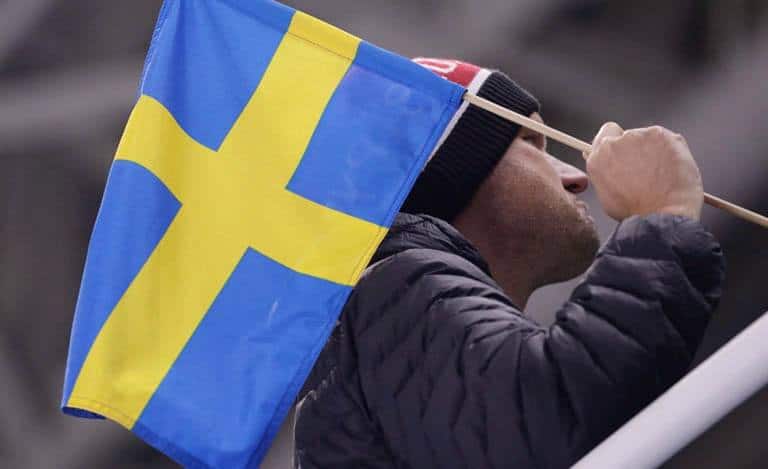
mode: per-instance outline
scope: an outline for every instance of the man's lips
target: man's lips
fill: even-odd
[[[574,203],[577,208],[582,215],[583,216],[588,219],[592,221],[594,221],[594,220],[589,213],[589,207],[586,203],[581,200],[577,199],[575,199]]]

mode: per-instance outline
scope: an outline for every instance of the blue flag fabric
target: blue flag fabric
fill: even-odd
[[[184,465],[192,467],[257,467],[329,334],[348,295],[384,235],[420,171],[461,102],[464,89],[404,59],[302,13],[271,1],[235,0],[165,0],[159,16],[136,103],[115,156],[89,248],[73,326],[62,401],[64,411],[76,416],[111,418]]]

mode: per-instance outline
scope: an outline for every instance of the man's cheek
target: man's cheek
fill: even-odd
[[[563,170],[559,162],[552,157],[548,157],[547,166],[546,172],[553,186],[559,188],[563,187],[561,175],[560,171]]]

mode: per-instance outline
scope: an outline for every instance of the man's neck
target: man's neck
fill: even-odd
[[[482,249],[478,248],[483,256],[488,262],[493,278],[497,282],[504,292],[521,311],[524,310],[530,297],[536,288],[527,276],[533,266],[527,265],[524,259],[512,259],[507,256],[495,256],[485,253]]]
[[[480,253],[484,260],[488,263],[492,276],[512,302],[522,310],[526,307],[529,297],[539,286],[536,281],[539,277],[539,272],[541,268],[541,256],[537,256],[534,249],[528,249],[523,252],[518,252],[507,247],[502,250],[497,248],[495,244],[489,239],[487,230],[473,229],[477,225],[457,223],[455,226],[462,234]]]

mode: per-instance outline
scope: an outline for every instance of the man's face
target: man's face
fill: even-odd
[[[493,241],[498,247],[523,250],[536,257],[534,270],[541,271],[542,278],[534,280],[542,284],[566,280],[581,273],[590,265],[599,246],[599,239],[593,220],[588,214],[587,205],[576,196],[588,188],[588,178],[584,172],[555,158],[546,152],[546,140],[543,135],[522,127],[518,135],[492,173],[480,187],[473,203],[483,204],[489,218],[490,229],[494,230]],[[530,117],[541,122],[541,118],[537,112]]]

